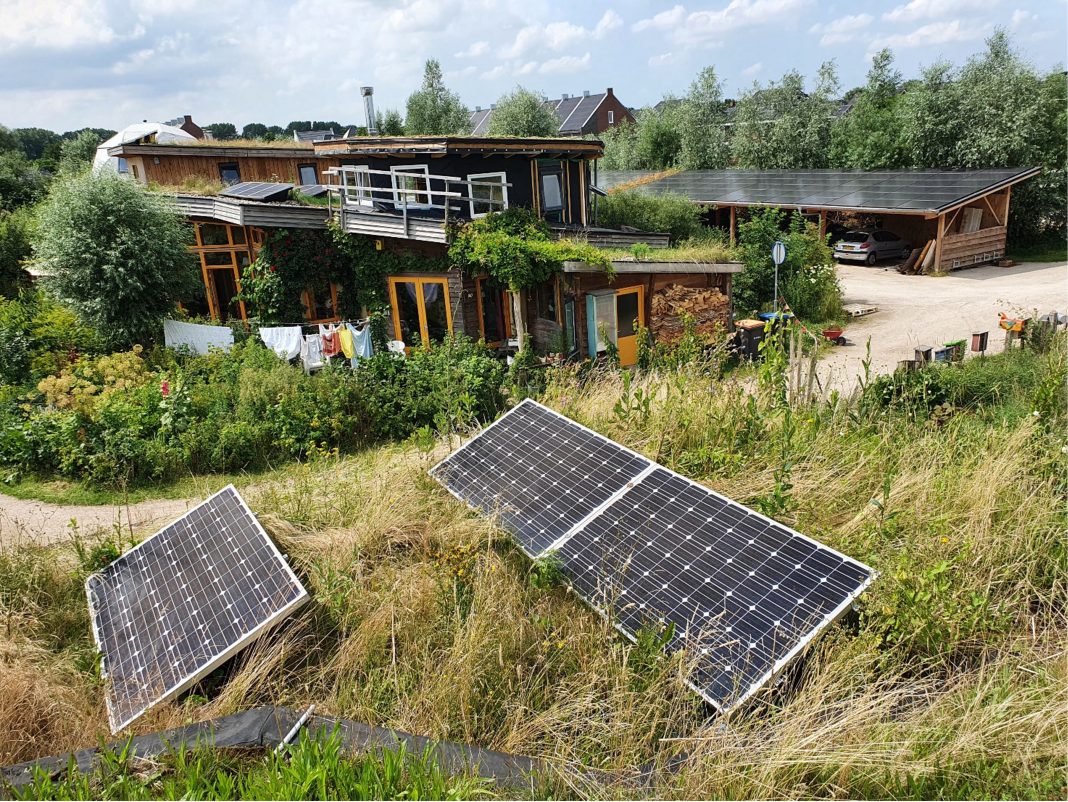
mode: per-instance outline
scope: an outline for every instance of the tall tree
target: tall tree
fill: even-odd
[[[469,112],[460,99],[459,95],[447,89],[439,62],[434,59],[428,59],[425,64],[422,87],[407,98],[405,121],[407,132],[411,134],[438,135],[463,134],[470,131]]]
[[[376,115],[376,123],[380,135],[385,136],[402,136],[406,133],[403,119],[399,111],[395,109],[387,109],[384,113],[380,110]]]
[[[804,78],[796,71],[789,72],[778,82],[772,81],[766,87],[756,84],[740,98],[736,108],[731,145],[733,158],[740,167],[754,169],[818,168],[827,166],[831,126],[838,90],[837,70],[833,62],[826,62],[820,67],[815,85],[810,93],[805,93]]]
[[[712,66],[703,69],[691,85],[688,93],[678,108],[678,125],[680,137],[679,166],[685,169],[721,169],[727,166],[729,153],[724,131],[725,113],[722,91],[722,86]]]
[[[903,135],[900,97],[901,74],[893,67],[893,53],[888,49],[883,49],[873,57],[865,86],[846,96],[845,101],[852,101],[852,107],[832,124],[830,163],[835,166],[863,169],[890,169],[908,166],[909,160]]]
[[[43,157],[48,146],[60,142],[60,136],[51,130],[36,127],[12,129],[11,133],[15,138],[27,159],[33,161]]]
[[[162,319],[173,312],[176,303],[198,284],[195,262],[188,248],[192,233],[161,195],[143,189],[137,184],[106,172],[96,176],[88,173],[57,182],[41,208],[34,243],[35,256],[49,274],[48,283],[57,296],[69,303],[86,322],[107,335],[110,347],[122,348],[159,337]]]
[[[219,140],[231,140],[237,138],[237,128],[233,123],[223,122],[218,122],[204,126],[205,130],[210,131],[214,139]]]
[[[520,86],[510,93],[503,95],[497,102],[491,118],[488,132],[492,136],[550,137],[558,136],[560,123],[556,113],[544,103],[541,96]]]
[[[241,129],[241,137],[247,139],[264,139],[268,131],[267,125],[260,123],[248,123]]]
[[[59,162],[59,170],[61,174],[72,175],[82,172],[91,166],[101,139],[90,129],[84,129],[73,138],[63,142],[60,153]]]
[[[0,210],[12,211],[23,206],[33,204],[43,196],[47,188],[48,180],[37,165],[31,163],[20,150],[12,150],[0,153]]]

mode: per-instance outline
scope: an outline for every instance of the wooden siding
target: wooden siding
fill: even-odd
[[[235,154],[219,155],[196,155],[185,153],[174,155],[146,155],[128,157],[129,163],[140,165],[139,173],[143,182],[152,182],[167,186],[178,186],[191,177],[199,177],[213,181],[220,180],[219,166],[225,164],[237,164],[241,181],[275,181],[299,184],[299,164],[315,164],[320,181],[324,170],[340,164],[338,159],[317,156],[309,149],[306,154],[299,156],[243,156]]]
[[[1007,231],[1005,226],[995,226],[967,234],[946,234],[943,239],[939,268],[943,271],[992,261],[1004,257]]]

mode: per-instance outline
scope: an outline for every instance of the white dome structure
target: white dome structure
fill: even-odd
[[[195,137],[176,127],[157,122],[142,122],[125,128],[103,142],[97,149],[93,164],[93,173],[99,172],[106,168],[118,173],[125,173],[119,158],[108,156],[108,150],[119,145],[138,142],[151,143],[167,143],[187,140],[195,142]]]

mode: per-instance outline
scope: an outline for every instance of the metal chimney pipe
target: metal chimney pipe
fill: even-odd
[[[359,88],[364,99],[366,119],[366,126],[369,135],[378,135],[378,131],[373,102],[373,87],[369,86]]]

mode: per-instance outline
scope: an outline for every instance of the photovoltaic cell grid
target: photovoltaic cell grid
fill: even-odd
[[[233,486],[227,487],[87,579],[86,588],[96,644],[102,655],[102,672],[107,680],[107,705],[112,731],[116,733],[154,705],[176,696],[252,641],[307,600],[307,592]]]
[[[270,201],[278,201],[287,199],[290,191],[294,188],[294,184],[273,182],[241,182],[227,187],[219,192],[220,196],[269,202]]]
[[[487,515],[496,515],[530,557],[538,556],[653,463],[578,425],[562,426],[559,415],[527,399],[431,470],[431,474],[458,498]]]
[[[1021,180],[1035,173],[1033,168],[977,170],[896,170],[874,171],[846,170],[700,170],[680,172],[637,187],[637,191],[648,194],[678,193],[695,202],[744,205],[753,204],[789,206],[899,210],[903,212],[934,212],[954,205],[978,193],[987,192],[1005,183]],[[611,174],[606,174],[597,181],[601,186],[612,186],[617,183]]]
[[[547,544],[545,537],[520,542],[531,557],[554,545],[573,588],[597,609],[609,612],[617,627],[631,638],[643,625],[673,625],[668,651],[686,649],[695,662],[690,685],[718,709],[728,710],[749,698],[846,609],[873,578],[871,569],[639,456],[528,400],[506,415],[431,471],[456,495],[484,512],[498,512],[495,492],[506,492],[511,517],[500,516],[505,527],[541,530],[528,516],[543,516],[542,507],[555,500],[556,485],[537,490],[538,502],[523,494],[522,478],[547,472],[559,476],[560,467],[581,459],[577,487],[592,488],[609,478],[592,510],[585,504],[573,512],[576,523]],[[589,458],[580,450],[595,442],[600,454],[628,454],[638,472],[617,479],[610,462]],[[479,447],[482,438],[492,439],[492,445]],[[522,448],[508,440],[518,434]]]

